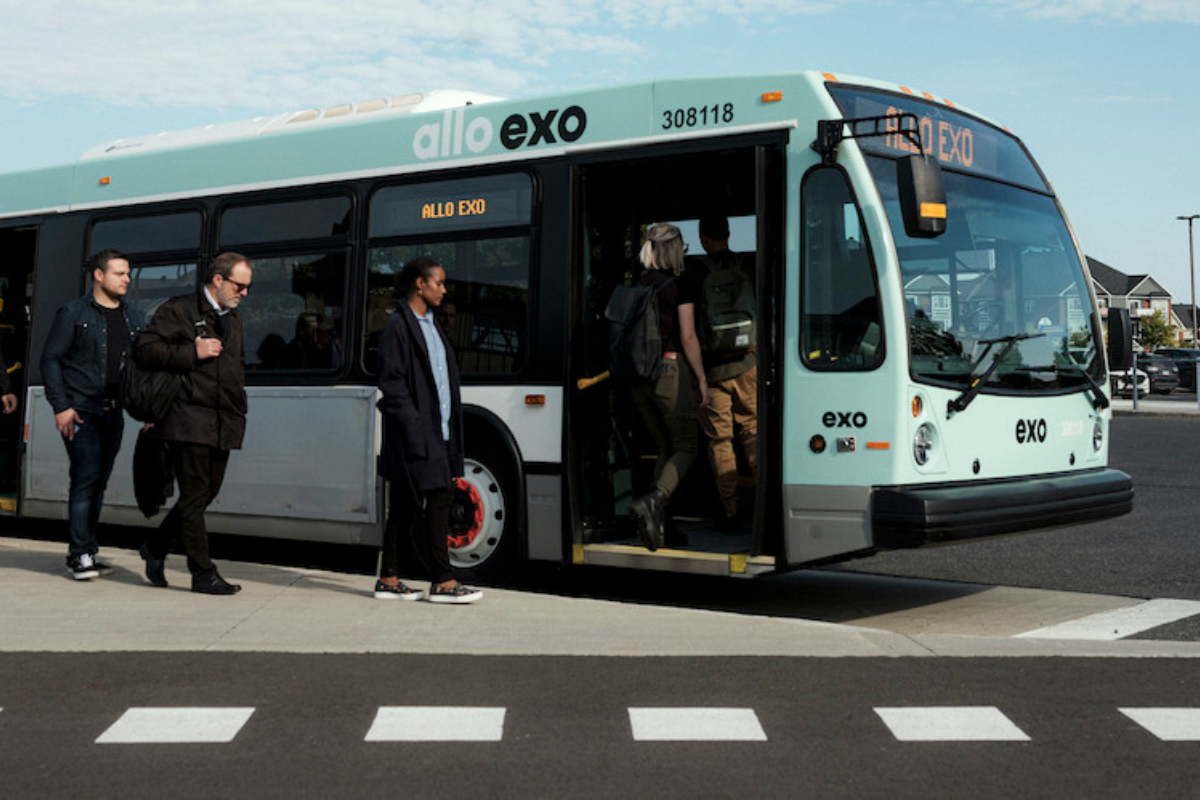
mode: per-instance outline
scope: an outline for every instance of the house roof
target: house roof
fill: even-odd
[[[1118,296],[1127,296],[1135,294],[1158,297],[1170,297],[1169,293],[1153,278],[1149,274],[1127,275],[1112,267],[1091,257],[1087,257],[1088,266],[1094,282],[1104,289],[1108,294]]]

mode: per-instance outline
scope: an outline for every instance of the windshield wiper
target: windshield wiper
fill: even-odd
[[[1110,402],[1094,379],[1085,368],[1077,364],[1052,364],[1043,366],[1022,367],[1021,371],[1034,372],[1067,372],[1080,374],[1084,377],[1089,385],[1089,389],[1094,398],[1093,407],[1099,411],[1110,407]]]
[[[995,344],[1005,343],[993,358],[993,362],[983,374],[977,378],[955,399],[948,401],[947,412],[948,416],[964,411],[976,397],[1004,358],[1018,342],[1030,339],[1044,337],[1045,333],[1022,333],[993,339],[981,340],[977,343],[987,345],[977,360],[972,364],[971,371],[985,359]]]

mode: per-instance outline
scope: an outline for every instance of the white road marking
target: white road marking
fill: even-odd
[[[995,707],[882,707],[874,709],[896,738],[900,741],[1030,741],[1028,736]]]
[[[699,708],[628,708],[634,741],[766,741],[767,737],[753,709],[703,707]]]
[[[163,707],[159,708],[130,708],[95,741],[100,744],[209,743],[228,743],[234,738],[255,711],[254,707],[228,708],[213,708]]]
[[[406,706],[402,707],[379,707],[374,721],[364,740],[369,742],[400,741],[416,742],[425,741],[451,742],[456,741],[501,741],[506,709],[491,707],[466,707]]]
[[[1200,708],[1120,708],[1119,711],[1147,730],[1162,741],[1200,741]]]
[[[1056,639],[1114,641],[1166,624],[1200,614],[1200,601],[1158,599],[1125,608],[1108,611],[1066,622],[1017,634],[1017,638]]]

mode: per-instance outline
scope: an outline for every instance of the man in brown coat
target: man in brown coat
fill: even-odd
[[[243,328],[238,306],[252,284],[252,264],[241,254],[227,252],[216,257],[209,266],[208,280],[199,293],[174,297],[162,304],[137,342],[136,359],[147,368],[190,373],[192,388],[189,396],[182,395],[158,427],[162,439],[167,442],[179,491],[178,501],[156,531],[150,534],[141,549],[147,579],[156,586],[166,586],[165,560],[175,539],[182,540],[192,578],[192,591],[220,595],[235,594],[241,587],[223,580],[209,557],[204,513],[221,489],[231,450],[242,446],[247,408],[244,375]]]

